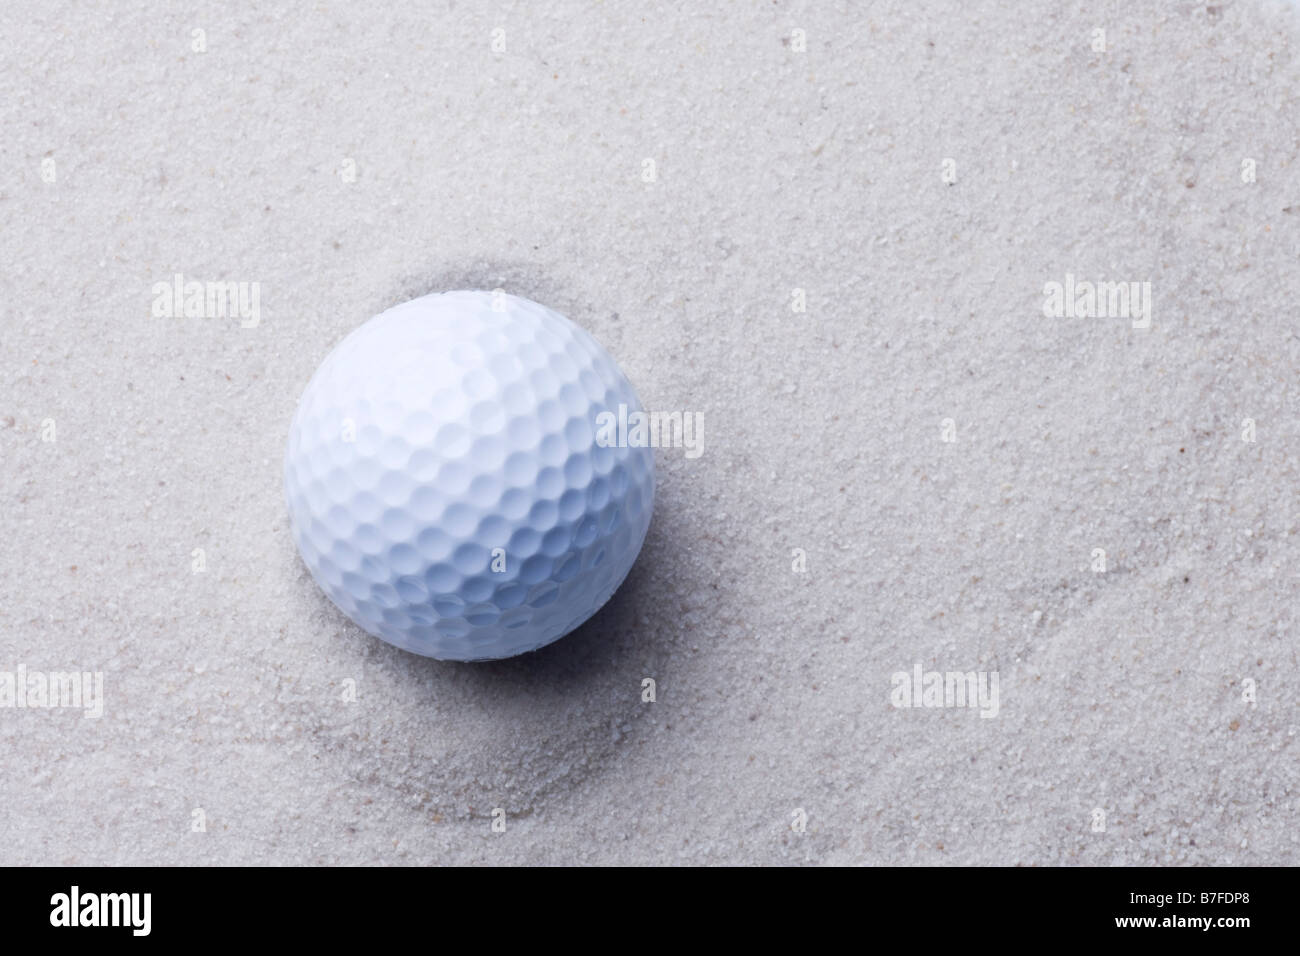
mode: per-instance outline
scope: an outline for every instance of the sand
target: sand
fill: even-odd
[[[128,0],[100,8],[30,1],[0,11],[0,247],[0,672],[100,674],[102,715],[75,707],[0,706],[0,864],[1294,864],[1300,861],[1296,728],[1300,343],[1293,299],[1300,242],[1300,13],[1283,2],[937,2],[690,4],[205,4],[190,10]],[[704,454],[659,449],[656,513],[643,554],[617,598],[575,634],[534,655],[489,665],[442,664],[393,649],[356,629],[317,591],[291,545],[282,493],[281,455],[296,399],[328,349],[374,313],[422,293],[459,287],[506,289],[561,310],[606,344],[651,409],[702,414]],[[1048,284],[1090,280],[1150,284],[1150,314],[1044,315]],[[997,709],[896,707],[915,670],[997,676]],[[159,291],[176,277],[257,288],[255,317],[160,315]]]

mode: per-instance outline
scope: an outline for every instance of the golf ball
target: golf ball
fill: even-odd
[[[640,551],[652,515],[654,482],[652,449],[608,440],[610,417],[642,410],[631,385],[609,354],[585,331],[550,308],[500,292],[457,291],[421,297],[385,311],[350,334],[327,356],[304,390],[290,428],[284,468],[286,496],[293,537],[309,572],[328,597],[363,630],[406,650],[440,659],[478,660],[508,657],[545,646],[582,624],[613,595]]]

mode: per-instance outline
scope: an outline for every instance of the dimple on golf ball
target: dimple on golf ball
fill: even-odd
[[[634,391],[612,358],[588,333],[560,314],[531,301],[497,292],[458,291],[424,296],[389,309],[355,330],[328,355],[306,387],[291,425],[284,468],[286,496],[293,537],[311,575],[329,598],[360,628],[407,651],[440,659],[478,660],[508,657],[542,647],[582,624],[606,602],[624,579],[641,549],[653,511],[653,449],[602,440],[602,420],[642,410]]]

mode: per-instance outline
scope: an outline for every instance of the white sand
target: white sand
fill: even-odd
[[[1281,3],[1016,2],[728,5],[725,15],[633,3],[476,6],[417,13],[411,5],[202,4],[193,16],[130,0],[109,13],[68,3],[7,3],[0,15],[0,360],[0,670],[103,671],[104,716],[62,710],[0,709],[0,863],[1300,863],[1297,779],[1300,338],[1295,301],[1300,234],[1300,15]],[[493,665],[440,664],[392,649],[355,629],[318,593],[291,547],[280,485],[283,444],[296,398],[329,347],[376,311],[429,290],[500,286],[555,307],[592,331],[622,363],[648,408],[704,413],[704,456],[661,449],[656,517],[641,559],[615,601],[578,633],[533,656]],[[1152,328],[1135,331],[1127,318],[1044,318],[1043,286],[1066,275],[1152,283]],[[890,706],[891,674],[924,668],[999,673],[999,715]],[[260,321],[151,316],[152,284],[186,278],[261,283]],[[807,574],[791,572],[793,548],[807,550]],[[657,702],[641,702],[642,678],[657,681]],[[791,312],[793,288],[806,289],[807,313]]]

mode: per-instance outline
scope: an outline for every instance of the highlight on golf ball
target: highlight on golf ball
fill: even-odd
[[[470,661],[509,657],[548,645],[583,623],[607,601],[625,578],[642,546],[652,516],[654,488],[653,450],[598,441],[602,416],[642,410],[632,386],[608,353],[585,331],[557,312],[525,299],[498,292],[456,291],[425,296],[386,310],[350,334],[328,355],[305,388],[291,425],[284,464],[286,498],[293,536],[305,564],[322,590],[357,626],[405,650],[441,659]]]

